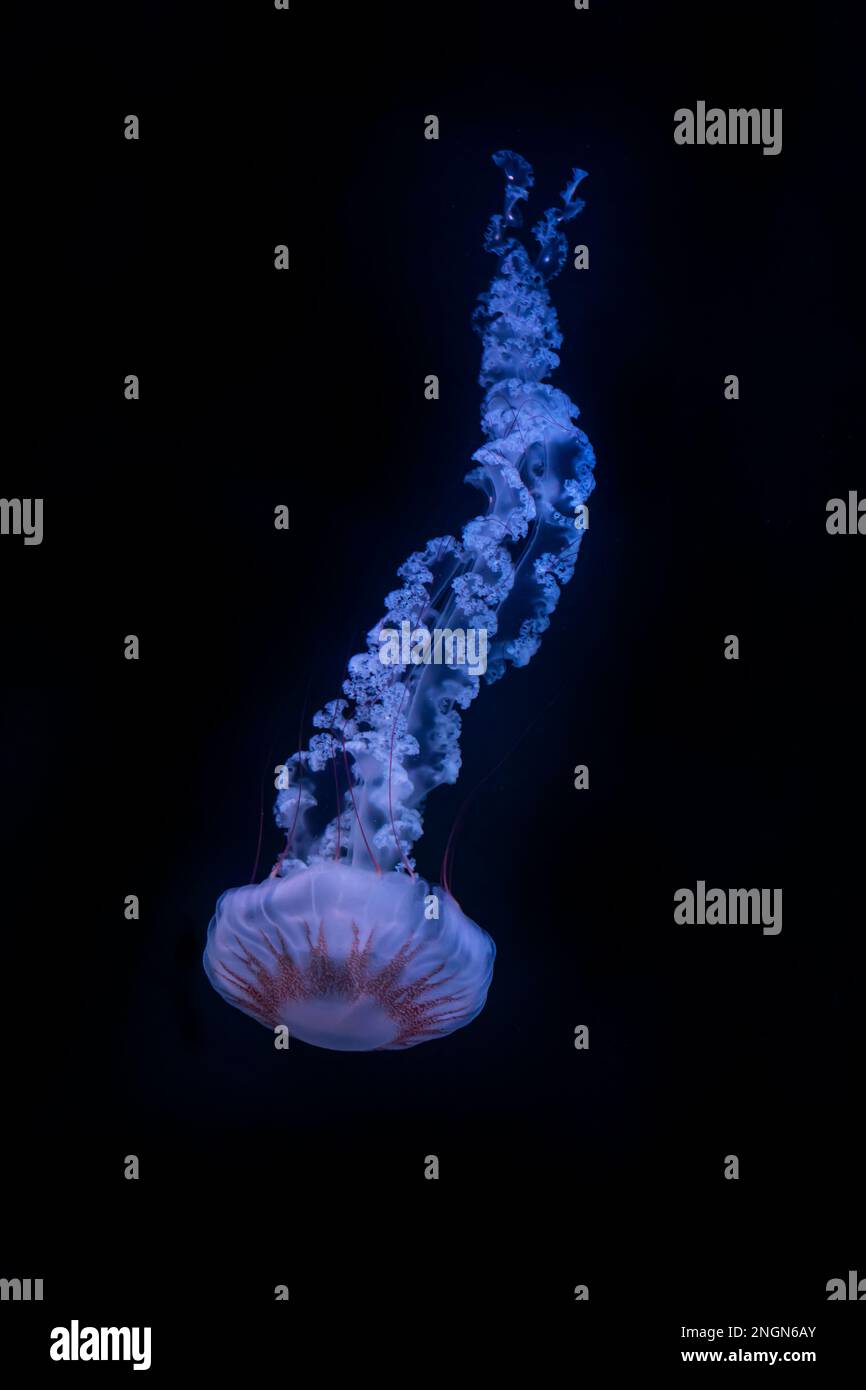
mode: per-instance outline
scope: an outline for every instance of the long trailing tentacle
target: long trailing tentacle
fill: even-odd
[[[385,616],[368,633],[366,650],[350,658],[342,698],[329,702],[313,718],[318,731],[291,760],[298,784],[278,796],[275,812],[278,823],[291,830],[292,863],[339,859],[413,873],[412,846],[421,834],[423,801],[435,786],[456,781],[460,768],[461,714],[478,695],[482,676],[491,683],[513,666],[525,666],[537,650],[564,585],[572,578],[583,531],[574,525],[575,510],[586,502],[594,486],[592,445],[576,423],[580,411],[571,399],[546,381],[559,364],[560,330],[547,286],[564,266],[568,247],[561,228],[585,207],[576,191],[586,174],[575,168],[557,203],[531,228],[537,249],[532,256],[518,235],[534,178],[530,165],[514,151],[500,151],[492,158],[505,177],[504,209],[488,225],[484,246],[498,258],[497,272],[475,311],[474,322],[483,344],[479,381],[485,392],[481,421],[486,440],[475,453],[467,480],[488,497],[487,510],[464,526],[461,537],[434,537],[397,570],[403,585],[387,595]],[[419,665],[403,660],[383,664],[381,633],[401,630],[403,624],[485,634],[486,670],[466,659]],[[324,773],[342,757],[349,784],[336,818],[317,830],[316,809],[326,800]]]

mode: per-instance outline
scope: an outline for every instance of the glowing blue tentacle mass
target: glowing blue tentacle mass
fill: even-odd
[[[534,175],[522,156],[504,150],[493,157],[506,179],[504,212],[491,218],[484,245],[500,260],[492,285],[481,297],[473,319],[482,339],[483,430],[487,441],[472,455],[476,466],[466,477],[488,497],[488,509],[464,526],[461,539],[436,536],[397,570],[403,585],[386,595],[384,615],[368,634],[367,651],[351,658],[342,698],[328,703],[313,719],[320,732],[290,762],[303,778],[277,796],[276,819],[292,835],[292,856],[281,867],[334,859],[336,853],[356,865],[375,859],[382,869],[415,867],[410,850],[422,833],[421,811],[426,795],[440,783],[456,781],[460,768],[460,714],[479,693],[480,679],[470,664],[383,664],[380,634],[386,629],[485,631],[489,645],[485,678],[494,682],[510,664],[525,666],[538,648],[563,586],[572,576],[583,532],[575,527],[575,508],[586,501],[594,486],[594,453],[586,436],[576,425],[578,406],[545,380],[559,364],[560,331],[547,286],[566,261],[567,242],[560,228],[584,208],[575,192],[585,173],[575,168],[557,206],[548,210],[532,230],[538,249],[533,259],[516,235]],[[315,831],[315,808],[333,803],[332,764],[344,765],[344,747],[351,761],[354,790],[345,794],[341,816]]]
[[[350,659],[342,697],[327,703],[313,718],[317,733],[287,763],[291,783],[279,792],[274,813],[287,843],[267,880],[223,893],[210,926],[204,962],[208,978],[223,998],[270,1028],[284,1024],[295,1038],[336,1050],[401,1050],[462,1028],[482,1010],[492,975],[496,947],[486,932],[466,916],[447,888],[432,888],[416,874],[412,848],[422,832],[422,806],[430,790],[459,776],[461,716],[478,694],[482,675],[490,682],[531,660],[574,568],[583,533],[574,516],[594,488],[592,447],[576,423],[578,409],[565,393],[547,384],[562,340],[547,285],[566,263],[567,243],[561,228],[585,206],[575,193],[585,173],[575,168],[557,204],[532,229],[537,249],[532,256],[517,236],[534,174],[522,156],[504,150],[493,157],[505,177],[505,207],[488,225],[485,245],[498,259],[497,273],[474,313],[482,342],[483,442],[466,479],[484,493],[488,505],[461,533],[432,538],[397,570],[402,584],[385,597],[385,614],[368,633],[366,650]],[[484,635],[487,661],[453,643],[457,634]],[[390,645],[405,628],[412,648]],[[446,633],[436,659],[435,632]]]

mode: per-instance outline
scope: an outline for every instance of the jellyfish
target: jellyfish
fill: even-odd
[[[561,228],[585,207],[576,191],[586,172],[575,167],[557,203],[532,227],[533,251],[522,241],[523,208],[534,182],[533,168],[518,153],[502,150],[492,157],[505,179],[504,208],[490,219],[484,245],[497,259],[496,273],[472,316],[481,340],[482,442],[465,479],[484,494],[487,508],[455,535],[436,536],[399,566],[400,585],[386,596],[384,617],[367,633],[366,650],[350,658],[341,694],[313,716],[314,734],[282,765],[274,814],[286,841],[266,879],[222,893],[208,930],[203,968],[221,998],[271,1030],[286,1027],[291,1038],[336,1051],[403,1050],[447,1035],[470,1023],[484,1007],[493,972],[496,945],[487,932],[464,913],[448,886],[447,851],[439,885],[419,874],[413,850],[422,833],[424,803],[432,789],[459,778],[461,719],[482,686],[531,661],[574,568],[585,529],[577,519],[594,486],[595,455],[570,398],[546,380],[558,365],[562,338],[547,286],[565,264],[568,244]]]

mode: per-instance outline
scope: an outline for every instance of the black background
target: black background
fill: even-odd
[[[842,1358],[859,1309],[826,1302],[826,1280],[866,1266],[858,1206],[862,980],[862,538],[827,536],[825,502],[866,484],[857,407],[854,205],[862,178],[852,8],[769,5],[501,4],[347,7],[297,2],[287,14],[256,5],[22,6],[7,52],[12,325],[3,495],[45,497],[44,545],[3,538],[3,919],[5,1120],[3,1274],[45,1278],[45,1304],[2,1307],[5,1348],[46,1367],[49,1327],[71,1320],[154,1325],[154,1376],[206,1358],[284,1367],[285,1340],[366,1318],[373,1359],[388,1321],[498,1341],[531,1324],[566,1331],[576,1363],[595,1335],[615,1359],[649,1351],[646,1367],[677,1363],[679,1325],[819,1324],[819,1366]],[[493,271],[480,237],[502,194],[491,153],[514,147],[535,165],[537,216],[577,164],[589,171],[573,239],[590,245],[590,272],[565,271],[552,290],[566,342],[556,382],[576,398],[599,461],[589,537],[540,654],[467,713],[461,782],[431,800],[418,865],[434,881],[451,825],[473,788],[457,843],[454,892],[499,947],[488,1007],[467,1030],[402,1054],[337,1054],[293,1044],[289,1054],[210,990],[199,961],[216,896],[250,877],[264,807],[263,873],[278,853],[269,770],[295,748],[300,718],[333,696],[407,553],[476,514],[478,497],[461,482],[480,437],[474,302]],[[784,931],[674,927],[673,891],[696,883],[783,888]],[[673,111],[707,104],[784,108],[783,152],[674,145]],[[291,271],[273,270],[273,246],[290,244]],[[125,634],[140,635],[140,662],[122,659]],[[590,765],[591,790],[573,790],[575,763]],[[128,372],[141,376],[141,401],[122,399]],[[141,895],[141,922],[122,918],[129,892]],[[722,659],[725,634],[739,634],[740,661]],[[441,376],[440,402],[422,398],[429,372]],[[271,525],[277,503],[292,511],[287,535]],[[741,400],[722,399],[727,373],[739,374]],[[590,1051],[573,1050],[577,1024],[590,1025]],[[428,113],[441,118],[439,142],[422,139]],[[123,139],[123,117],[135,112],[142,139]],[[740,1181],[722,1178],[728,1153],[740,1156]],[[122,1178],[129,1153],[140,1156],[140,1182]],[[422,1177],[429,1153],[440,1156],[440,1182]]]

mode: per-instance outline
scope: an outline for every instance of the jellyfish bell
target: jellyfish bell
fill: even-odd
[[[209,928],[204,964],[210,982],[223,998],[269,1028],[286,1025],[290,1038],[337,1051],[400,1050],[449,1034],[471,1022],[485,1005],[496,949],[490,936],[464,914],[451,893],[399,872],[383,873],[337,861],[289,867],[288,873],[223,893]]]

